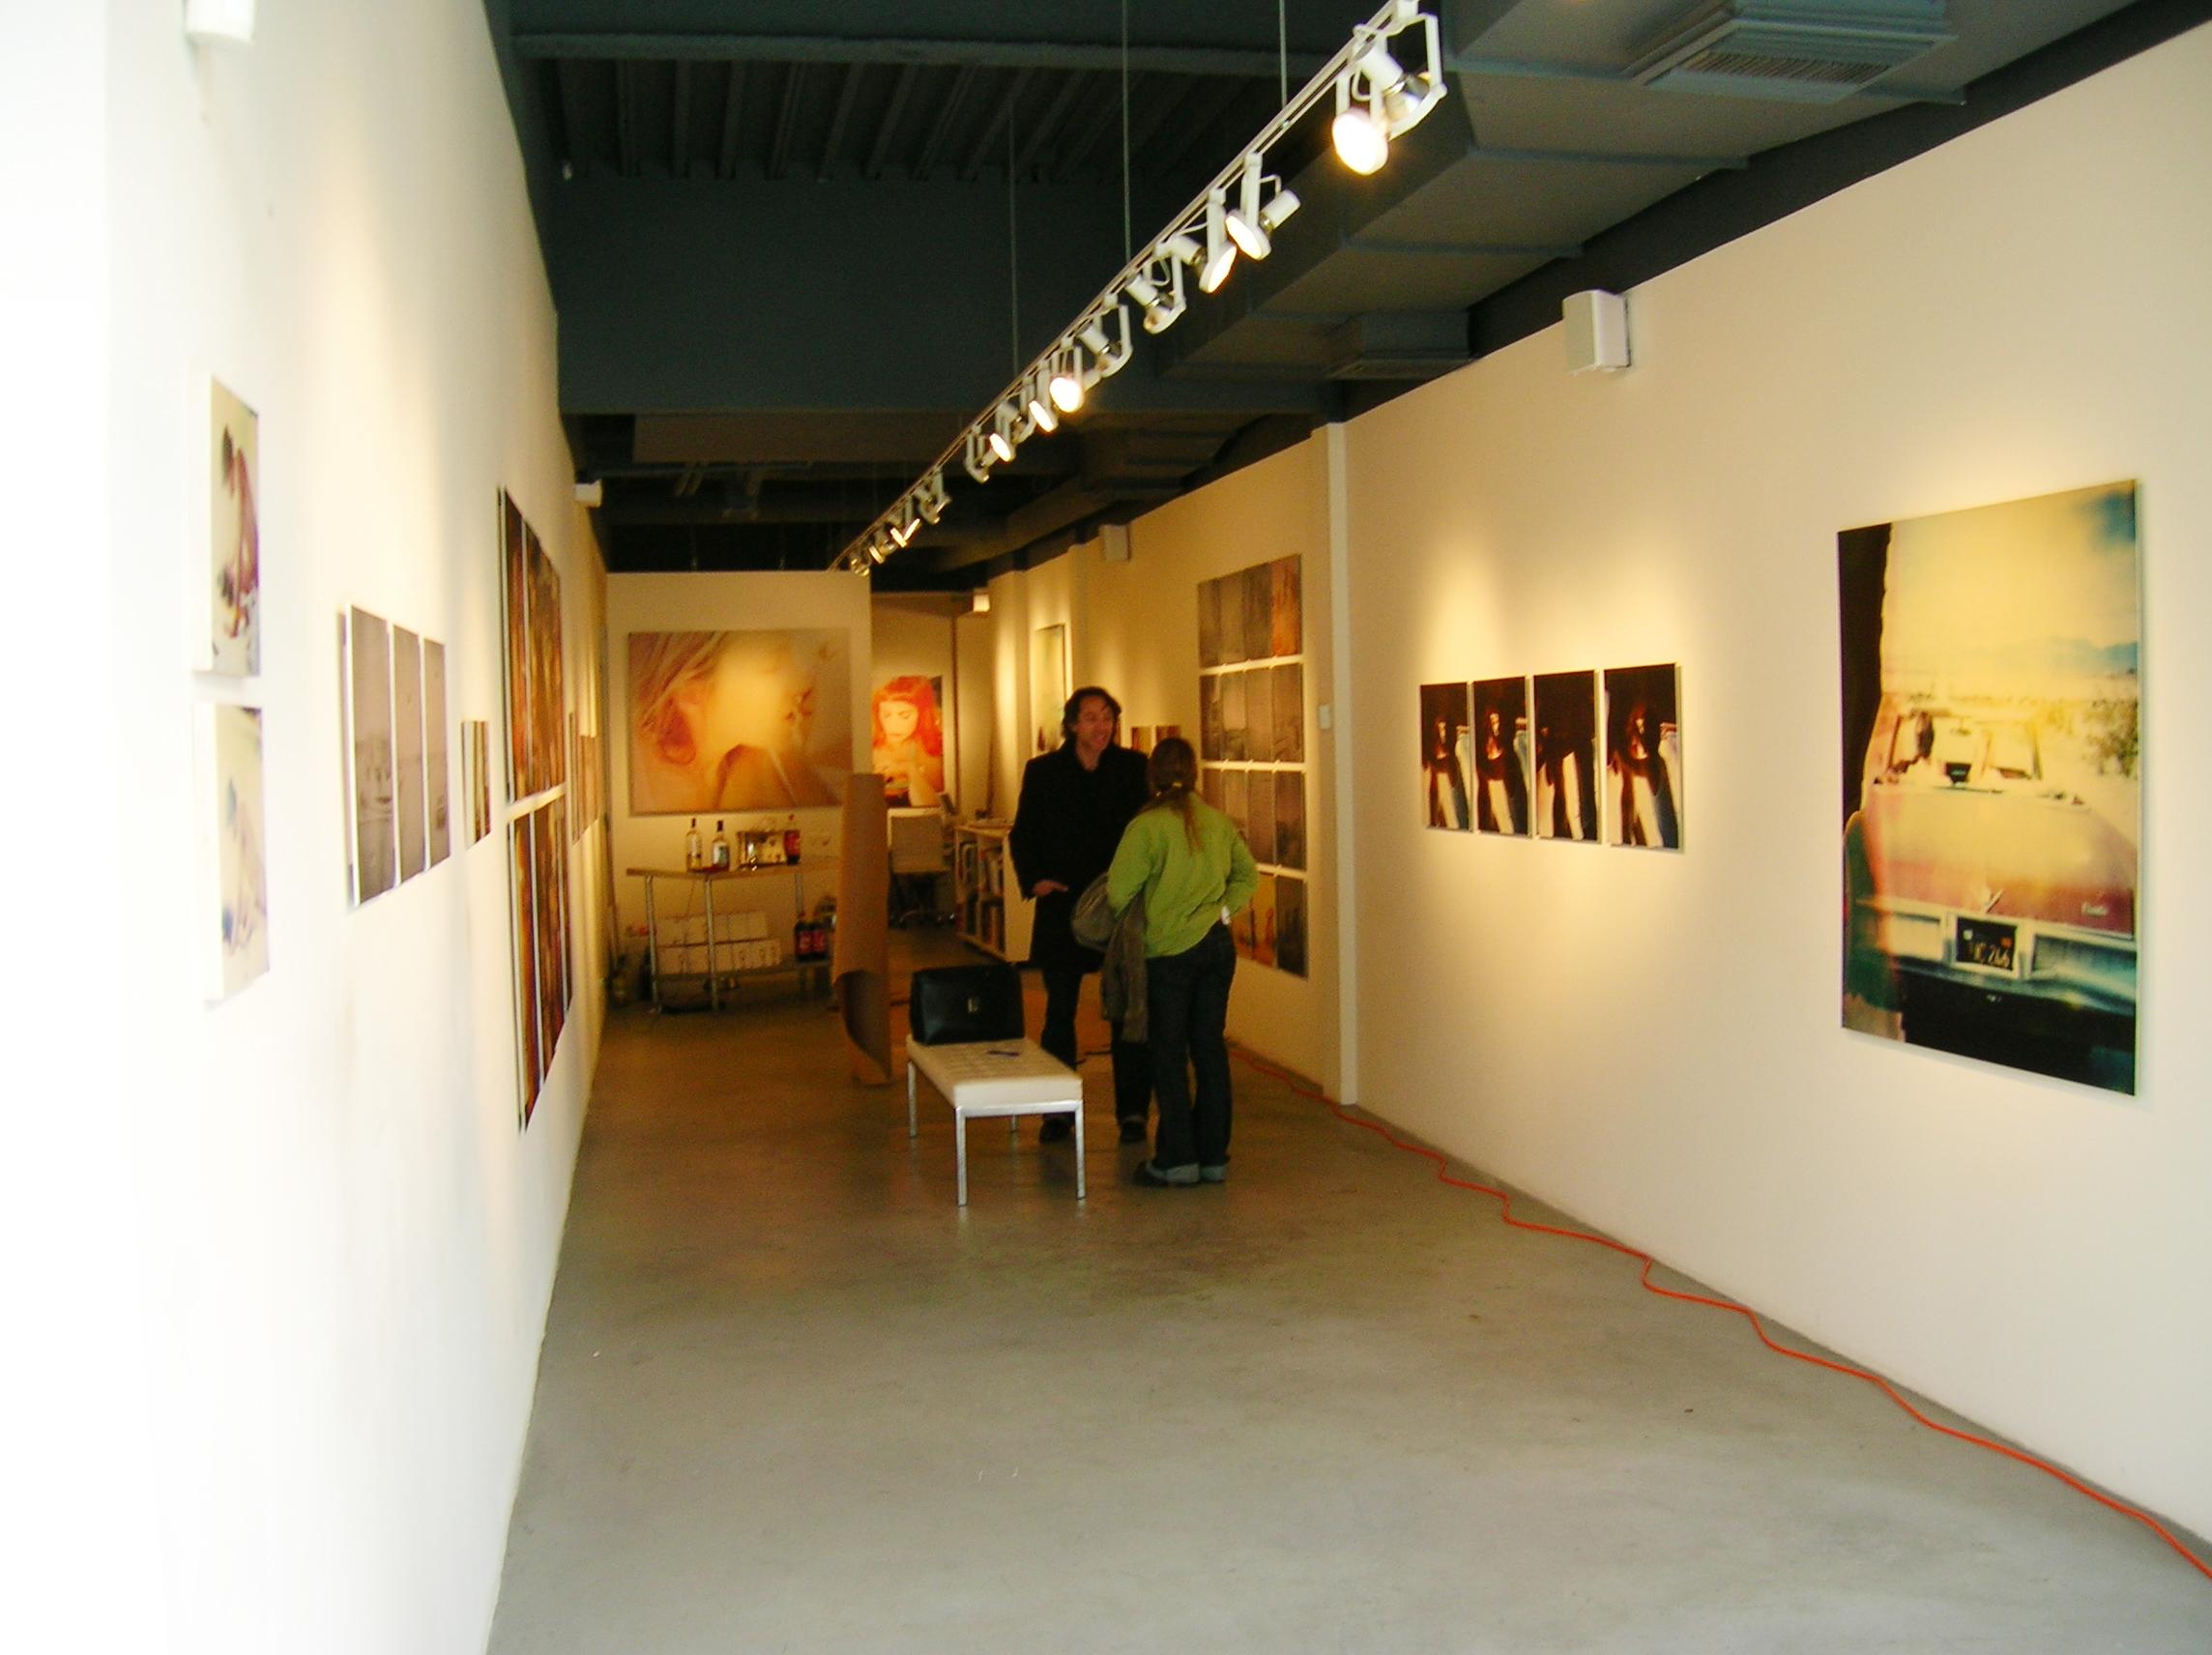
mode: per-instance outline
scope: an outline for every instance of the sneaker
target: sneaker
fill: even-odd
[[[1052,1143],[1069,1140],[1073,1132],[1073,1121],[1071,1117],[1065,1114],[1057,1114],[1044,1117],[1040,1123],[1038,1134],[1038,1143]]]
[[[1120,1143],[1123,1145],[1143,1144],[1147,1137],[1147,1121],[1145,1117],[1124,1117],[1120,1119],[1119,1126]]]
[[[1136,1185],[1148,1187],[1195,1187],[1201,1175],[1194,1164],[1162,1170],[1151,1160],[1148,1159],[1136,1167],[1133,1181]]]
[[[1228,1176],[1228,1167],[1226,1163],[1214,1165],[1201,1165],[1199,1169],[1199,1177],[1204,1182],[1217,1184],[1225,1183]]]

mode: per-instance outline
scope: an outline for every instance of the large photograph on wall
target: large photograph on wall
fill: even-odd
[[[1469,686],[1463,682],[1420,685],[1419,696],[1422,780],[1425,823],[1428,828],[1465,831],[1470,828],[1470,808],[1467,775],[1467,737],[1469,725]]]
[[[501,495],[501,506],[509,798],[515,801],[548,790],[566,780],[567,760],[563,738],[566,709],[561,588],[557,569],[510,496]]]
[[[1843,832],[1846,889],[1843,1021],[1848,1029],[2128,1093],[2135,1091],[2138,877],[2140,840],[2139,675],[2140,608],[2135,483],[2123,482],[1843,532],[1839,537],[1843,710]]]
[[[1538,838],[1595,841],[1599,833],[1595,775],[1596,754],[1596,677],[1592,671],[1537,674],[1532,682],[1533,826]]]
[[[842,629],[631,633],[628,638],[629,800],[632,814],[692,814],[829,805],[839,801],[853,759],[848,636]]]
[[[899,675],[886,678],[876,685],[871,700],[871,769],[885,778],[886,800],[891,808],[921,808],[949,807],[952,801],[947,783],[946,748],[949,723],[945,713],[944,679],[938,676]]]
[[[258,421],[253,411],[218,381],[211,382],[211,469],[209,562],[205,566],[207,585],[207,632],[196,653],[195,665],[228,676],[250,677],[260,673],[259,530],[255,487],[259,474]]]
[[[1472,685],[1474,825],[1482,832],[1526,835],[1529,829],[1528,740],[1527,680],[1518,677],[1478,682]]]
[[[1605,670],[1606,709],[1605,815],[1609,844],[1671,850],[1681,849],[1682,770],[1677,669],[1673,663]]]

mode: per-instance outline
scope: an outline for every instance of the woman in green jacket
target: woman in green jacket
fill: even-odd
[[[1153,748],[1149,769],[1153,797],[1128,825],[1107,873],[1109,906],[1119,915],[1141,892],[1146,899],[1146,969],[1152,1087],[1159,1112],[1152,1156],[1137,1168],[1136,1183],[1162,1187],[1226,1181],[1231,1121],[1231,1085],[1225,1028],[1236,957],[1228,921],[1251,900],[1259,881],[1254,859],[1229,818],[1196,795],[1197,757],[1188,740],[1169,737]],[[1195,1098],[1189,1069],[1196,1070]]]

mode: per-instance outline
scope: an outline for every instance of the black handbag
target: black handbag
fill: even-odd
[[[910,989],[910,1039],[924,1045],[1023,1038],[1025,1018],[1019,972],[1013,965],[1000,964],[932,968],[913,973]]]

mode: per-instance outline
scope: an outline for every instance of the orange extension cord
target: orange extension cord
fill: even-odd
[[[1650,1278],[1657,1262],[1649,1255],[1600,1234],[1515,1218],[1510,1196],[1503,1190],[1451,1174],[1447,1157],[1439,1150],[1403,1140],[1381,1122],[1359,1118],[1303,1079],[1237,1048],[1237,1056],[1255,1071],[1284,1084],[1295,1094],[1323,1102],[1342,1122],[1376,1134],[1397,1148],[1434,1162],[1438,1180],[1453,1188],[1487,1196],[1499,1203],[1502,1221],[1509,1227],[1600,1246],[1641,1263],[1641,1286],[1657,1296],[1735,1314],[1748,1321],[1761,1344],[1773,1353],[1872,1384],[1921,1426],[1960,1441],[1993,1452],[2047,1474],[2113,1512],[2144,1525],[2201,1576],[2212,1581],[2212,1564],[2199,1557],[2153,1516],[2090,1487],[2059,1467],[2030,1454],[1986,1437],[1941,1424],[1926,1415],[1883,1379],[1870,1371],[1787,1348],[1770,1338],[1760,1316],[1742,1305],[1658,1286]]]

